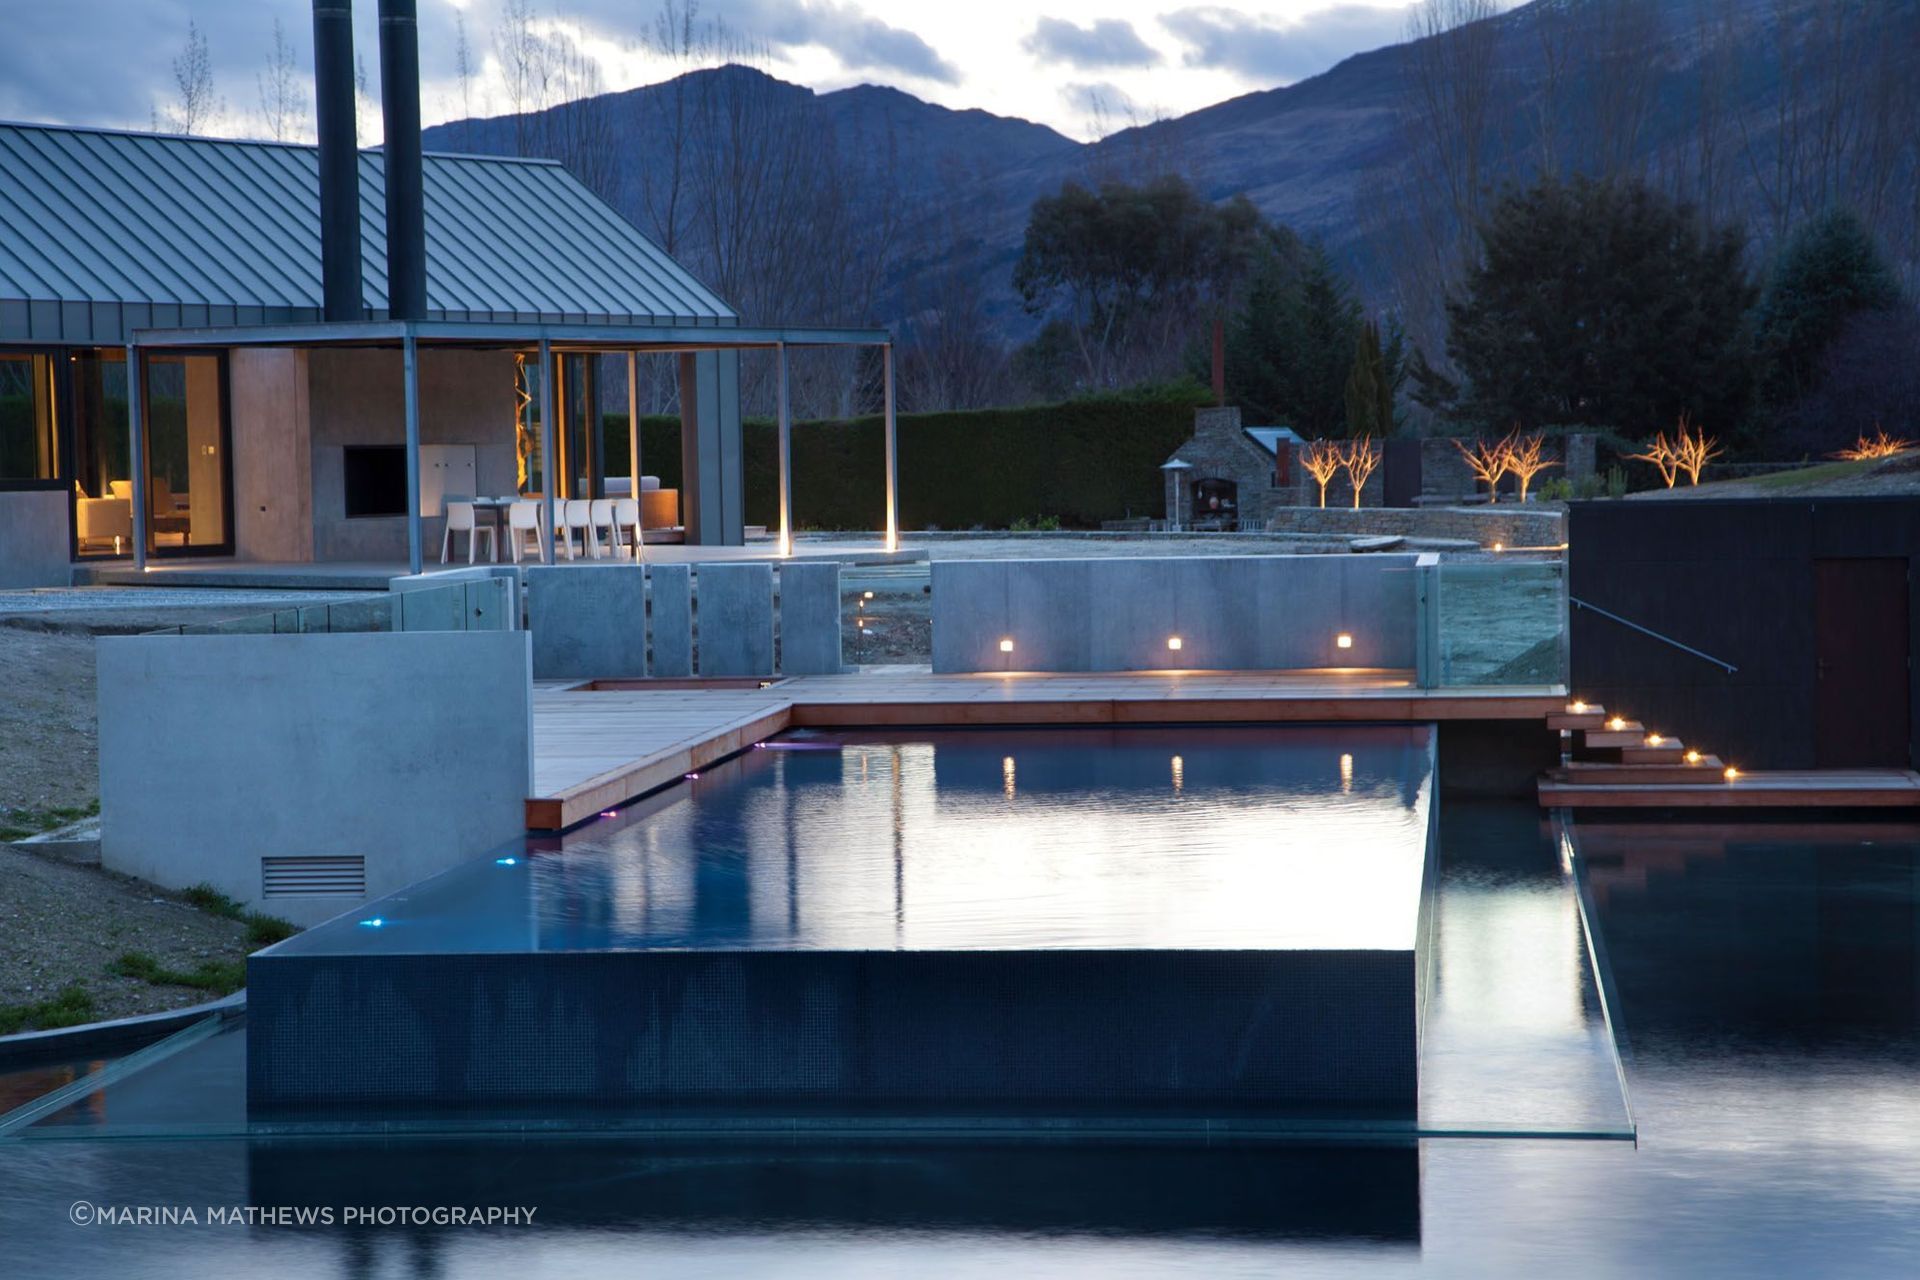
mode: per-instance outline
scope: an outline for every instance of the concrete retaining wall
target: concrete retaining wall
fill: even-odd
[[[655,676],[686,677],[693,675],[692,616],[692,574],[688,565],[661,565],[648,568],[651,593],[652,665]]]
[[[933,667],[936,672],[1019,671],[1069,672],[1172,669],[1267,670],[1349,666],[1412,669],[1415,664],[1418,625],[1412,555],[1310,556],[1003,561],[937,561],[932,565]],[[1351,649],[1336,647],[1342,633],[1352,637]],[[1001,651],[1002,640],[1012,640],[1012,652]]]
[[[640,565],[609,565],[530,567],[526,569],[528,626],[533,638],[533,673],[536,678],[634,678],[646,676],[646,572]]]
[[[1271,512],[1265,528],[1271,532],[1330,534],[1346,536],[1395,535],[1419,538],[1472,540],[1481,546],[1532,547],[1556,546],[1564,542],[1565,516],[1560,508],[1513,505],[1480,509],[1442,507],[1412,508],[1369,508],[1356,511],[1349,507],[1284,507]]]
[[[497,631],[312,635],[102,637],[97,646],[103,866],[175,889],[206,882],[237,900],[308,925],[520,837],[531,776],[530,650],[526,633]],[[264,857],[364,858],[365,893],[266,897],[263,862]]]
[[[698,617],[698,665],[701,676],[768,676],[774,671],[772,566],[764,563],[737,564],[704,564],[697,567]]]
[[[840,564],[832,562],[782,564],[779,575],[779,649],[780,671],[786,675],[839,674],[843,669],[840,587]]]
[[[69,538],[69,496],[64,488],[0,491],[0,588],[67,586],[72,583]]]

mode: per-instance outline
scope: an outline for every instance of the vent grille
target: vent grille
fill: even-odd
[[[270,856],[261,858],[264,898],[358,895],[365,894],[365,859],[363,855],[347,856]]]

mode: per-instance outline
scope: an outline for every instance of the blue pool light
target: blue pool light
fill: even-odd
[[[362,927],[379,928],[383,926],[386,922],[380,917],[367,918],[358,922]]]
[[[497,865],[506,866],[511,867],[517,865],[518,860],[514,857],[510,856],[495,859]]]

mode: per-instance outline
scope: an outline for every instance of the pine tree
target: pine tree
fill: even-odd
[[[1896,279],[1863,223],[1850,212],[1842,210],[1822,215],[1800,226],[1786,240],[1771,271],[1757,311],[1757,341],[1766,366],[1765,389],[1767,399],[1777,407],[1789,406],[1813,389],[1819,378],[1827,351],[1856,313],[1894,309],[1901,299]]]
[[[1345,390],[1346,422],[1348,435],[1355,437],[1384,434],[1384,430],[1378,419],[1381,357],[1377,327],[1369,321],[1361,327],[1357,335],[1354,355]]]

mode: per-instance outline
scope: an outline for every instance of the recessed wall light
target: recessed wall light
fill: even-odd
[[[1183,641],[1181,637],[1177,636],[1170,636],[1167,640],[1167,648],[1172,651],[1178,651],[1182,649],[1183,645]]]
[[[1350,633],[1339,633],[1335,639],[1336,647],[1343,650],[1351,649],[1353,646],[1353,638]]]
[[[1001,638],[998,646],[1001,653],[1011,653],[1014,649],[1014,641],[1010,638]]]

